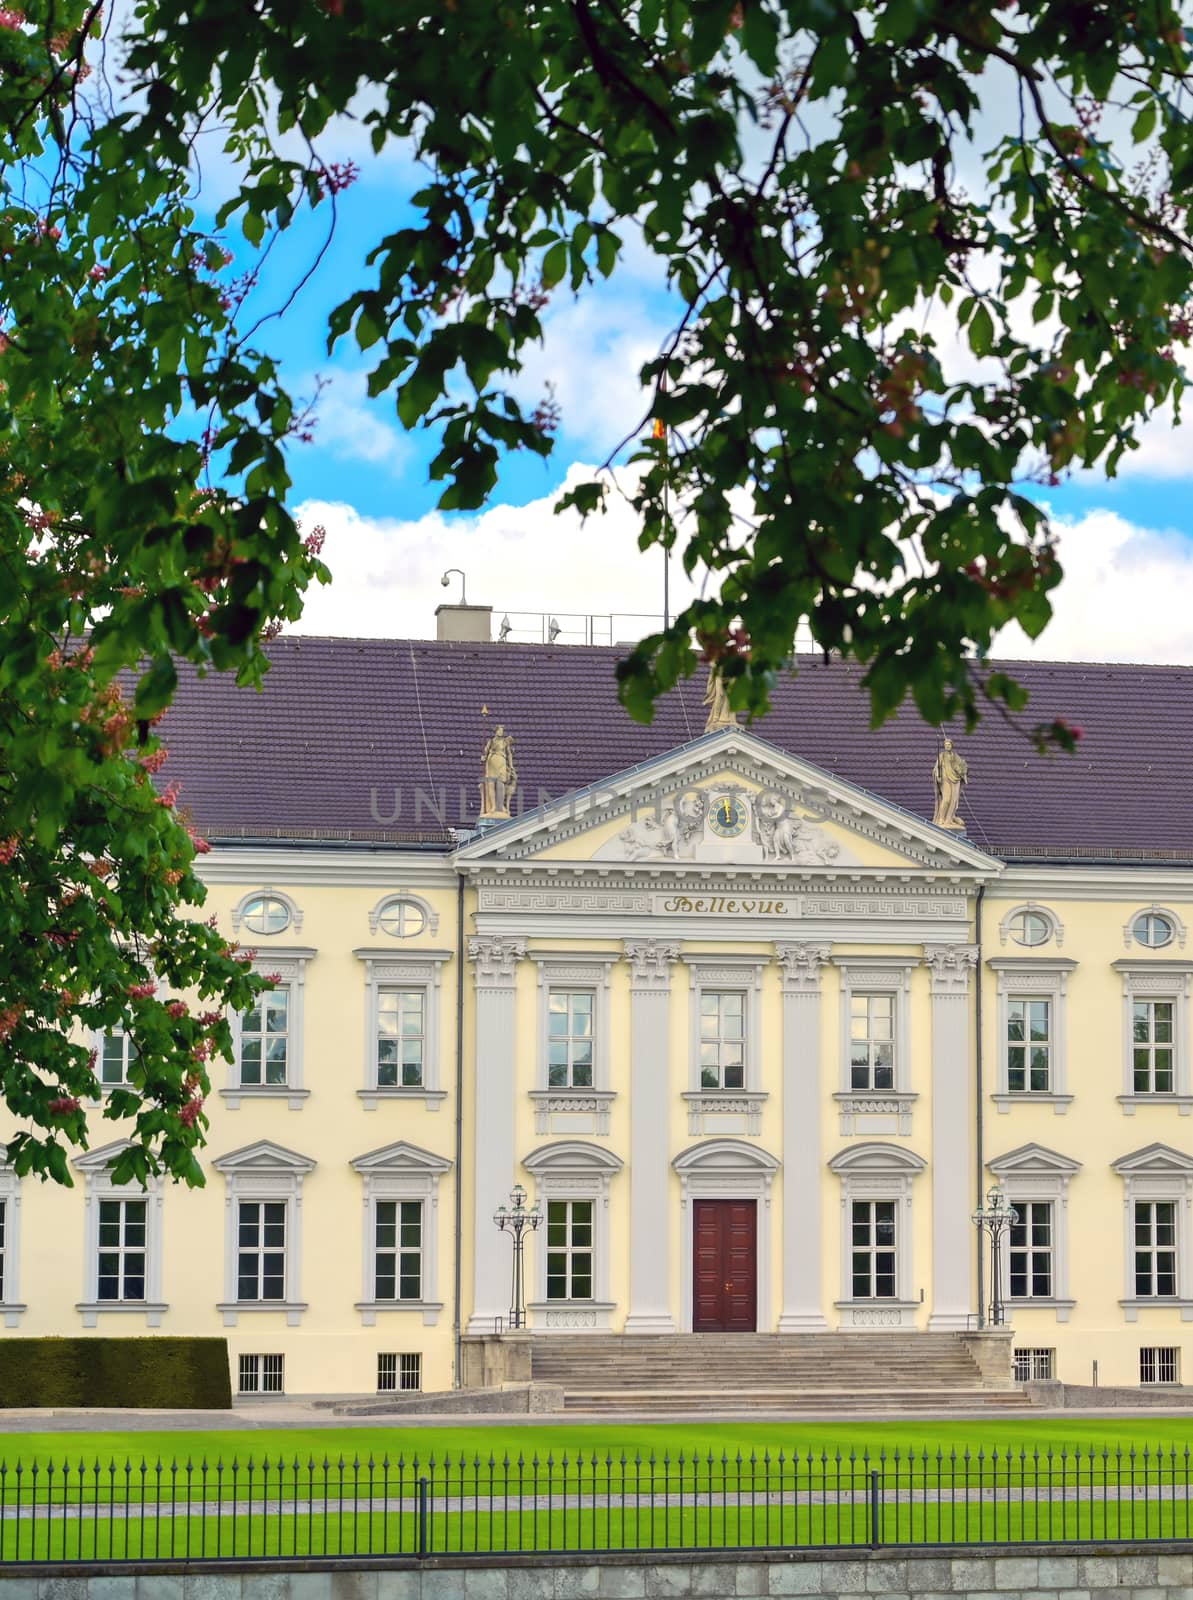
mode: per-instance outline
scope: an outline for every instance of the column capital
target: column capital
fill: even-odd
[[[976,945],[924,945],[924,964],[930,968],[932,996],[963,996],[968,993],[970,973],[976,965],[978,952]]]
[[[775,959],[780,968],[783,994],[819,994],[821,987],[821,969],[830,957],[830,946],[825,944],[785,943],[775,943]]]
[[[474,965],[474,979],[478,988],[499,988],[512,986],[517,962],[527,955],[526,940],[514,937],[492,935],[468,938],[468,957]]]
[[[671,965],[679,957],[680,944],[655,940],[625,941],[623,947],[625,959],[631,964],[631,988],[646,991],[668,991],[671,985]]]

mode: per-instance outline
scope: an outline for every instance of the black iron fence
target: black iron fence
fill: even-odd
[[[857,1547],[1188,1540],[1193,1537],[1193,1455],[1186,1449],[883,1451],[879,1453],[597,1453],[494,1456],[121,1461],[0,1465],[0,1562],[40,1562],[246,1559],[268,1557],[483,1555],[495,1553]]]

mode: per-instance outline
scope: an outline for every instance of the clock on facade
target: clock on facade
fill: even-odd
[[[747,824],[747,811],[744,802],[735,796],[725,795],[717,798],[711,806],[709,816],[709,825],[713,832],[722,838],[732,838],[742,833]]]

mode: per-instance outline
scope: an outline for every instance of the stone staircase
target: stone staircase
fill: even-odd
[[[562,1386],[565,1410],[601,1414],[628,1413],[883,1413],[1028,1410],[1031,1400],[1009,1377],[985,1377],[960,1336],[949,1333],[870,1334],[829,1332],[824,1334],[568,1335],[535,1335],[531,1341],[532,1382]]]

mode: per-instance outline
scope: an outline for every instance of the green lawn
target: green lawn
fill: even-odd
[[[1119,1418],[1018,1418],[1003,1421],[769,1422],[523,1425],[383,1427],[350,1426],[306,1429],[0,1434],[0,1461],[9,1466],[70,1462],[71,1466],[130,1460],[229,1463],[354,1459],[471,1458],[510,1460],[613,1453],[669,1455],[759,1453],[835,1453],[949,1451],[1094,1450],[1193,1449],[1193,1418],[1123,1416]]]
[[[1193,1531],[1193,1433],[1184,1419],[1033,1419],[980,1423],[592,1425],[549,1427],[284,1429],[248,1432],[47,1434],[0,1437],[0,1560],[414,1553],[421,1539],[434,1551],[859,1545],[870,1542],[876,1522],[883,1543],[1010,1543],[1035,1539],[1188,1538]]]

